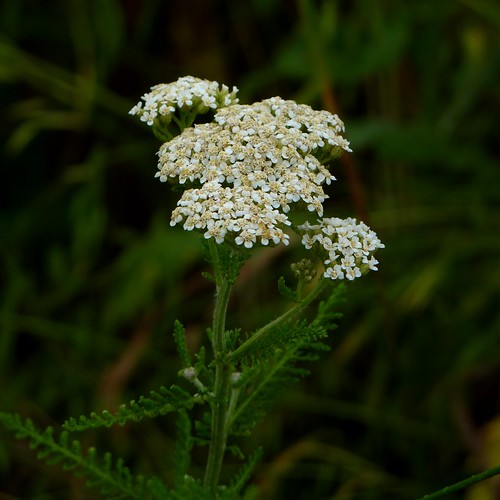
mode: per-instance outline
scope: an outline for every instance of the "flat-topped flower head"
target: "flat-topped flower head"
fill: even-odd
[[[251,105],[232,105],[216,112],[213,123],[197,125],[186,129],[173,140],[162,145],[159,152],[159,170],[156,175],[162,182],[171,181],[187,187],[173,215],[171,224],[184,223],[184,228],[204,230],[206,237],[214,237],[220,243],[227,234],[236,243],[249,248],[255,244],[265,245],[289,242],[282,228],[291,224],[286,214],[293,208],[304,208],[321,216],[323,212],[323,202],[328,198],[323,189],[323,184],[330,184],[335,178],[323,164],[343,150],[350,151],[348,143],[341,135],[343,124],[337,116],[276,97]],[[219,217],[220,207],[208,200],[226,199],[230,192],[231,202],[236,200],[245,206],[245,219],[236,211],[222,222]],[[207,227],[208,207],[217,223],[214,227]],[[190,204],[193,196],[208,196],[204,203]],[[190,210],[198,211],[197,216],[204,216],[194,224]],[[222,189],[226,194],[221,198]]]
[[[231,130],[241,129],[256,133],[270,134],[284,146],[291,146],[303,153],[312,153],[323,163],[334,157],[341,155],[343,151],[351,152],[348,141],[342,136],[344,132],[344,125],[338,116],[325,111],[317,111],[307,105],[301,104],[278,97],[273,97],[249,106],[239,105],[226,109],[222,109],[215,115],[215,121]]]
[[[292,226],[288,213],[294,210],[314,214],[315,218],[323,216],[323,203],[328,197],[323,188],[336,179],[328,169],[331,161],[350,149],[348,141],[343,137],[344,125],[338,116],[325,111],[317,111],[306,105],[275,97],[249,105],[238,105],[235,88],[230,92],[227,86],[191,77],[184,77],[173,83],[156,85],[130,113],[136,114],[167,140],[160,148],[157,176],[161,182],[171,182],[184,190],[171,217],[171,226],[181,224],[187,231],[198,230],[208,239],[213,238],[217,244],[228,243],[248,249],[255,247],[289,243],[288,228]],[[352,219],[324,218],[315,225],[306,223],[296,228],[306,249],[316,249],[322,257],[325,265],[324,277],[334,279],[354,279],[371,269],[375,270],[377,262],[372,253],[384,246],[367,226]],[[213,112],[205,122],[193,125],[196,114]],[[314,276],[313,268],[308,268],[307,281]],[[172,125],[177,126],[177,133],[172,133]]]
[[[340,279],[354,280],[371,270],[377,270],[378,262],[373,255],[377,249],[386,247],[371,229],[362,222],[358,222],[353,218],[342,219],[338,218],[325,218],[319,221],[317,225],[304,224],[298,227],[299,232],[303,235],[302,242],[306,249],[314,249],[325,258],[324,263],[325,267],[324,276],[333,280]]]
[[[172,227],[181,221],[185,230],[198,230],[203,232],[205,238],[213,238],[219,244],[229,239],[236,244],[250,249],[257,243],[264,246],[282,243],[288,244],[289,236],[283,231],[284,227],[290,225],[288,219],[284,214],[273,208],[270,197],[264,192],[262,198],[253,196],[250,192],[240,187],[234,188],[224,187],[216,181],[205,182],[199,189],[188,189],[183,194],[172,214],[171,223]]]
[[[191,125],[197,115],[204,114],[210,111],[215,112],[217,109],[237,103],[239,99],[235,96],[239,90],[234,86],[231,91],[226,85],[221,85],[217,82],[186,76],[168,84],[159,84],[151,88],[151,92],[144,94],[141,101],[130,110],[129,114],[139,116],[140,120],[159,130],[166,129],[173,120],[180,130]]]

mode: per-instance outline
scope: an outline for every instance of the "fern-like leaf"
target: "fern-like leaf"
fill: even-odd
[[[240,270],[245,261],[249,256],[248,252],[243,251],[239,248],[229,246],[231,245],[223,244],[217,246],[217,251],[220,262],[220,267],[226,279],[229,283],[234,284],[238,278]]]
[[[199,479],[196,479],[188,475],[185,475],[182,482],[178,484],[172,492],[174,500],[207,500],[217,498],[218,500],[219,496],[215,497],[213,492],[207,490]]]
[[[342,313],[338,312],[337,308],[345,299],[345,294],[346,288],[344,284],[340,284],[334,288],[327,298],[319,303],[317,315],[314,321],[315,324],[322,325],[326,330],[331,331],[337,327],[336,321],[342,317]]]
[[[174,483],[177,487],[184,482],[184,479],[188,472],[190,464],[191,452],[193,441],[191,434],[191,421],[188,414],[185,410],[180,410],[178,413],[176,425],[176,441],[174,471]]]
[[[99,414],[92,412],[89,417],[81,416],[77,419],[72,417],[63,424],[64,429],[71,431],[83,431],[89,429],[101,427],[109,427],[113,425],[124,425],[128,422],[132,421],[136,422],[146,418],[151,418],[169,413],[181,409],[190,409],[194,405],[204,400],[198,396],[194,396],[177,386],[173,385],[169,389],[162,387],[157,391],[151,391],[149,397],[141,396],[138,401],[132,401],[128,405],[121,405],[118,411],[114,415],[106,410]]]
[[[307,375],[309,371],[298,364],[316,360],[320,351],[330,349],[320,341],[327,335],[323,328],[313,323],[297,322],[298,323],[281,326],[273,337],[271,350],[267,349],[260,351],[260,358],[255,354],[247,359],[248,367],[244,368],[238,384],[241,393],[239,403],[234,412],[230,417],[231,431],[232,435],[248,434],[254,426],[268,411],[270,407],[274,405],[277,395],[285,390],[290,384]]]
[[[300,344],[313,343],[327,337],[327,330],[320,324],[313,321],[309,325],[305,319],[301,321],[294,321],[285,323],[275,327],[272,333],[261,338],[254,342],[246,352],[243,357],[243,363],[247,362],[251,364],[253,360],[262,361],[269,357],[274,357],[277,351],[284,351],[289,347],[296,346]]]
[[[334,310],[342,298],[343,288],[339,287],[319,304],[316,318],[309,323],[305,320],[299,321],[290,321],[274,326],[267,334],[256,339],[240,357],[241,367],[241,375],[234,387],[240,391],[238,405],[229,417],[230,432],[234,435],[248,434],[253,427],[267,412],[274,403],[277,395],[293,382],[307,375],[309,371],[301,366],[302,363],[317,360],[321,351],[329,350],[329,347],[321,341],[327,337],[328,330],[336,327],[334,322],[340,315]]]
[[[0,413],[0,420],[6,428],[14,432],[17,438],[28,440],[32,449],[37,450],[37,457],[44,460],[51,465],[60,464],[64,469],[87,478],[87,484],[98,489],[109,500],[128,499],[144,500],[149,499],[169,499],[168,490],[164,486],[161,497],[151,494],[149,485],[154,481],[159,482],[156,478],[146,481],[142,476],[134,477],[120,459],[114,463],[111,454],[107,453],[102,459],[98,457],[95,449],[91,448],[83,455],[79,441],[69,441],[68,431],[63,432],[58,441],[54,437],[53,428],[50,427],[43,431],[36,428],[30,419],[23,420],[19,415],[13,415],[5,413]]]
[[[338,305],[344,300],[345,292],[345,285],[339,285],[333,289],[326,299],[320,302],[318,306],[316,317],[308,324],[306,320],[298,321],[291,321],[278,325],[269,332],[252,342],[238,359],[250,361],[253,359],[263,360],[263,356],[272,356],[277,349],[284,349],[301,341],[305,343],[313,343],[326,337],[328,332],[333,330],[337,327],[336,322],[342,315],[337,309]],[[284,283],[284,279],[280,278],[281,287],[289,291],[285,295],[292,291]]]
[[[293,290],[289,287],[286,284],[285,279],[282,275],[278,281],[278,290],[279,292],[283,297],[288,299],[294,302],[298,302],[298,299],[297,292]]]
[[[173,333],[178,352],[182,361],[183,367],[187,368],[192,366],[191,356],[188,349],[187,345],[186,336],[186,332],[184,326],[177,319],[174,324],[174,328]]]
[[[246,484],[249,480],[255,468],[262,457],[263,451],[261,447],[259,447],[248,457],[247,461],[231,480],[229,485],[228,494],[228,498],[236,498],[240,497],[240,493]]]

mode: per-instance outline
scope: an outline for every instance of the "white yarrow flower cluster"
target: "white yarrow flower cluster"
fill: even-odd
[[[254,247],[289,243],[289,235],[285,232],[291,224],[288,215],[291,210],[305,210],[323,217],[323,204],[328,197],[322,188],[336,179],[327,168],[331,160],[350,150],[348,141],[343,137],[344,125],[337,115],[275,97],[250,105],[238,105],[236,86],[231,90],[225,85],[188,76],[171,83],[154,86],[130,112],[148,124],[159,138],[170,139],[160,147],[157,177],[162,182],[171,182],[183,187],[183,193],[171,215],[171,226],[182,224],[185,230],[202,232],[206,239],[213,238],[217,244],[228,242],[249,249]],[[365,224],[354,219],[323,218],[315,225],[306,223],[296,228],[306,249],[314,249],[324,258],[324,276],[333,280],[344,279],[353,280],[370,270],[376,270],[378,262],[373,255],[376,250],[385,246]],[[293,271],[301,273],[309,280],[314,278],[314,266],[308,261],[304,261]],[[196,116],[210,111],[214,113],[212,122],[193,125]]]
[[[320,252],[328,256],[324,261],[325,269],[324,276],[331,279],[344,279],[353,280],[364,274],[369,270],[377,270],[378,261],[373,255],[376,250],[385,246],[371,229],[362,222],[358,222],[353,218],[342,219],[338,218],[324,218],[316,225],[304,224],[298,227],[299,231],[303,233],[302,242],[306,249],[310,249],[316,246]]]
[[[177,204],[177,208],[173,211],[171,221],[172,226],[182,222],[184,230],[203,230],[205,238],[214,238],[217,244],[223,243],[227,234],[232,233],[236,244],[251,248],[258,242],[263,245],[283,243],[288,244],[289,236],[283,231],[282,227],[290,224],[286,216],[272,207],[266,193],[261,197],[244,188],[239,187],[232,189],[228,187],[224,187],[216,181],[211,181],[203,184],[202,188],[186,190]]]
[[[187,110],[194,114],[203,114],[211,110],[215,110],[238,102],[236,95],[239,90],[235,87],[231,90],[225,85],[221,85],[217,82],[186,76],[172,83],[153,86],[150,92],[142,96],[142,100],[131,109],[129,114],[140,116],[140,120],[146,122],[149,126],[153,125],[156,119],[162,117],[167,124],[177,110]]]
[[[185,129],[179,136],[163,145],[159,152],[159,170],[156,175],[163,182],[172,181],[188,185],[172,215],[171,225],[182,223],[185,230],[202,229],[206,238],[212,237],[220,244],[229,234],[236,244],[250,248],[256,244],[264,245],[281,243],[288,244],[289,238],[283,229],[291,224],[287,215],[293,204],[302,205],[321,216],[323,212],[323,203],[328,197],[323,190],[322,185],[336,179],[318,159],[317,155],[336,156],[343,150],[349,150],[349,144],[340,134],[343,130],[343,124],[337,116],[276,97],[251,105],[233,105],[217,111],[213,123],[198,125]]]

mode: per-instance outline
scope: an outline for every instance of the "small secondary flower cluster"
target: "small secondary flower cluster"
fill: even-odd
[[[160,131],[159,137],[174,136],[168,128],[171,120],[182,133],[160,146],[157,176],[163,182],[171,182],[183,186],[184,190],[171,217],[171,225],[183,224],[184,230],[200,230],[207,239],[212,238],[219,244],[228,241],[249,249],[257,245],[289,244],[289,236],[285,231],[291,224],[287,214],[292,210],[306,209],[321,217],[323,213],[323,203],[328,198],[322,187],[336,179],[325,166],[333,159],[350,150],[348,141],[343,137],[344,125],[336,115],[275,97],[250,105],[237,105],[236,87],[230,92],[228,86],[188,76],[170,84],[162,84],[155,87],[130,112]],[[325,259],[325,278],[354,280],[370,269],[375,270],[378,262],[372,254],[384,246],[372,230],[353,219],[324,218],[315,225],[305,223],[297,228],[306,249],[316,248]],[[197,114],[206,113],[211,110],[215,113],[212,122],[191,126]],[[306,276],[315,276],[313,270]]]
[[[193,115],[206,113],[210,110],[215,110],[238,102],[236,95],[238,91],[237,87],[233,87],[232,91],[225,85],[219,85],[218,82],[200,79],[190,76],[186,76],[172,83],[153,86],[150,93],[144,94],[141,101],[130,110],[129,115],[139,115],[141,120],[152,126],[157,118],[162,117],[165,124],[169,123],[177,109],[189,111]]]
[[[378,261],[372,254],[377,250],[385,246],[371,229],[362,222],[358,223],[354,218],[341,219],[337,218],[324,218],[316,225],[304,224],[298,227],[299,231],[303,233],[302,242],[306,249],[310,249],[317,245],[319,252],[328,255],[324,261],[325,269],[324,276],[331,279],[346,279],[353,280],[370,270],[377,270]]]

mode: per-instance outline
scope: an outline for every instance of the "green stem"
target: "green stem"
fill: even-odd
[[[320,279],[313,290],[303,299],[290,309],[283,314],[260,329],[234,351],[228,354],[228,359],[233,362],[242,357],[244,353],[248,351],[254,343],[263,338],[273,330],[277,326],[285,322],[305,309],[311,302],[317,298],[330,283],[329,279]]]
[[[217,290],[213,323],[212,342],[216,367],[214,389],[214,399],[212,405],[212,422],[209,452],[204,482],[204,486],[214,491],[218,485],[227,439],[227,429],[226,425],[228,406],[228,397],[230,386],[230,373],[231,365],[228,361],[227,357],[225,335],[225,321],[228,303],[232,286],[222,271],[216,244],[210,241],[209,243],[215,272]]]
[[[419,500],[432,500],[449,494],[463,489],[471,485],[484,480],[488,478],[492,477],[500,473],[500,465],[469,477],[469,478],[454,484],[448,486],[440,490],[430,494],[428,494],[418,499]]]

